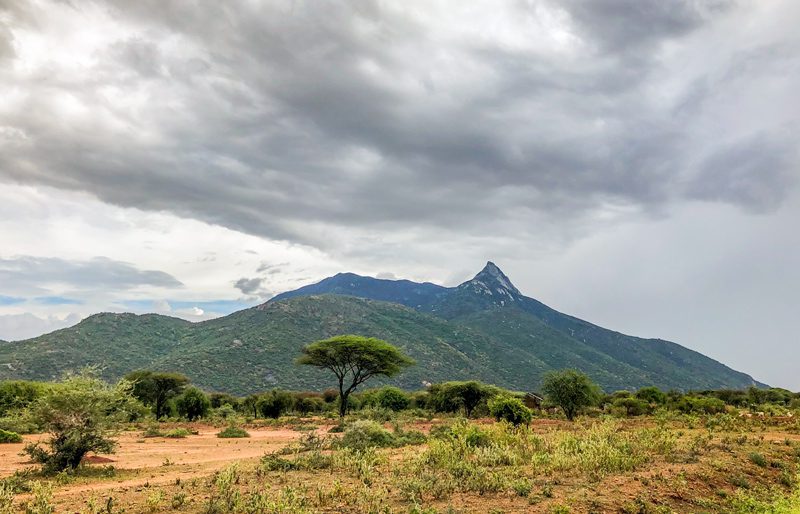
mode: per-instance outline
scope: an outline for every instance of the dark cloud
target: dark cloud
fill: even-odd
[[[586,39],[597,44],[599,50],[628,54],[632,52],[652,52],[655,46],[671,38],[682,36],[697,28],[707,21],[711,15],[716,15],[733,6],[733,2],[725,0],[698,1],[694,0],[679,0],[668,2],[657,0],[640,0],[633,2],[629,0],[569,0],[561,3],[568,11],[571,17],[586,35]]]
[[[798,150],[795,141],[782,141],[783,137],[760,134],[743,141],[739,141],[714,153],[703,162],[703,172],[689,186],[689,193],[697,198],[748,205],[757,210],[771,210],[780,204],[784,193],[783,188],[786,183],[791,181],[790,171],[800,171],[797,166]]]
[[[243,294],[250,295],[258,293],[261,289],[264,279],[256,277],[257,278],[240,278],[234,283],[234,287],[240,290]]]
[[[576,1],[535,3],[527,7],[508,3],[509,17],[539,21],[541,11],[566,14],[563,30],[577,39],[569,51],[532,44],[535,34],[523,23],[511,28],[522,41],[516,47],[490,37],[475,39],[471,33],[443,36],[449,27],[396,4],[278,2],[255,5],[208,4],[202,9],[179,2],[115,2],[98,4],[126,31],[94,55],[96,65],[78,74],[52,72],[49,81],[5,71],[0,79],[27,90],[1,122],[21,136],[0,140],[0,179],[89,191],[112,204],[177,213],[255,234],[331,248],[336,242],[307,225],[366,228],[409,227],[449,228],[472,236],[531,212],[558,220],[581,219],[610,202],[649,210],[674,200],[708,198],[751,207],[778,201],[795,176],[796,156],[785,147],[765,141],[737,159],[753,163],[721,175],[714,163],[724,161],[727,143],[710,134],[700,149],[691,127],[704,125],[703,101],[718,90],[700,87],[664,106],[658,91],[665,44],[678,45],[733,10],[729,2]],[[744,194],[737,185],[725,184],[719,194],[709,194],[705,185],[732,178],[739,184],[757,183],[756,168],[766,158],[775,169],[756,194]],[[56,124],[64,95],[98,113]],[[708,150],[721,154],[698,166],[698,155]],[[764,147],[779,155],[763,156]]]
[[[165,272],[153,270],[141,270],[130,264],[101,257],[97,257],[87,261],[75,261],[57,258],[48,258],[28,256],[20,256],[11,258],[0,258],[0,282],[5,290],[12,291],[18,294],[46,294],[50,285],[65,286],[74,291],[127,290],[143,286],[151,286],[169,288],[181,288],[182,283]],[[52,300],[57,297],[48,297]]]

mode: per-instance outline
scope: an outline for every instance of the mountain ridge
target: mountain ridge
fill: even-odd
[[[348,332],[386,339],[410,354],[419,364],[395,379],[380,381],[411,389],[428,382],[474,378],[513,389],[537,390],[544,372],[569,366],[586,372],[607,390],[633,389],[647,385],[678,389],[735,388],[764,384],[713,359],[672,342],[628,336],[556,311],[535,299],[524,296],[491,260],[475,277],[455,287],[401,280],[389,280],[342,273],[277,296],[261,304],[223,317],[195,323],[159,314],[97,313],[75,325],[36,338],[0,345],[0,378],[56,379],[65,371],[88,365],[100,366],[105,377],[113,380],[136,368],[148,368],[178,371],[189,375],[197,385],[213,390],[243,394],[275,387],[317,389],[330,386],[328,378],[315,370],[293,365],[304,343]]]

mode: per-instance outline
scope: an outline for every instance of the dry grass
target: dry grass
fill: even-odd
[[[632,420],[584,419],[574,424],[550,420],[534,420],[530,427],[514,427],[504,423],[449,420],[411,423],[406,430],[390,429],[391,440],[373,426],[356,425],[358,445],[333,444],[335,439],[308,435],[259,459],[246,459],[213,474],[185,474],[173,482],[110,488],[102,495],[88,499],[69,494],[70,482],[51,481],[57,511],[102,512],[129,512],[284,513],[325,512],[623,512],[635,513],[698,512],[797,512],[800,507],[796,473],[800,455],[800,439],[793,424],[738,419],[721,415],[709,417],[661,416]],[[0,505],[7,501],[8,489],[0,485]],[[430,433],[426,439],[417,433],[409,438],[411,428]],[[369,444],[372,436],[390,444]],[[17,495],[17,506],[30,499]],[[232,462],[237,460],[234,447],[230,447]],[[95,482],[116,480],[95,476]],[[137,476],[146,478],[147,470],[140,470]]]

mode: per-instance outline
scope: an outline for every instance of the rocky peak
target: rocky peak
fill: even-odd
[[[471,289],[478,293],[488,296],[492,296],[499,300],[508,300],[513,301],[522,294],[511,282],[508,278],[497,265],[489,261],[481,271],[471,280],[461,285],[460,287]]]

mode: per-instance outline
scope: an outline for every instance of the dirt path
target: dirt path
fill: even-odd
[[[220,429],[212,427],[198,427],[199,434],[180,439],[158,437],[142,439],[141,432],[125,432],[116,437],[119,445],[115,454],[99,457],[90,457],[88,461],[98,465],[112,464],[118,471],[121,477],[89,482],[80,481],[56,488],[55,494],[56,498],[74,497],[74,501],[80,502],[93,495],[100,496],[109,491],[123,492],[134,491],[146,486],[172,484],[179,480],[183,481],[206,476],[235,462],[256,460],[268,452],[277,450],[302,436],[304,432],[280,428],[247,429],[251,437],[236,439],[221,439],[215,436]],[[0,445],[0,478],[10,476],[15,472],[33,466],[26,457],[19,455],[26,443],[43,439],[43,435],[24,436],[24,443]]]

